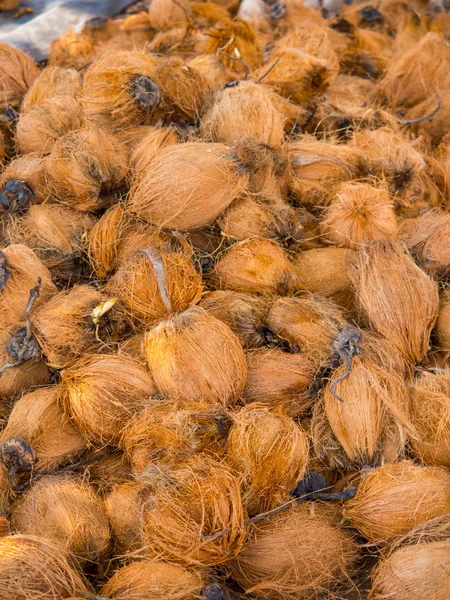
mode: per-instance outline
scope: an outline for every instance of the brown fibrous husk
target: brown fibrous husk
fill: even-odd
[[[49,66],[39,72],[38,76],[28,90],[23,100],[21,107],[21,116],[26,114],[31,110],[43,104],[47,105],[48,101],[56,97],[72,97],[77,99],[80,93],[82,85],[82,76],[80,72],[72,68],[64,68],[56,66]]]
[[[118,483],[114,484],[108,494],[104,501],[106,513],[108,517],[111,527],[115,545],[115,549],[118,554],[125,554],[130,553],[143,547],[140,522],[142,507],[142,498],[141,487],[137,482],[131,481],[130,482]]]
[[[28,189],[31,190],[31,201],[36,204],[41,203],[48,199],[50,194],[48,189],[47,182],[48,173],[47,169],[48,163],[48,156],[41,156],[40,154],[33,153],[18,157],[11,161],[0,175],[0,189],[13,180],[18,180],[25,183]],[[21,206],[17,207],[17,201],[10,204],[10,212],[14,212],[23,208],[27,208],[27,206]]]
[[[3,66],[0,78],[0,112],[3,113],[8,105],[18,108],[24,95],[32,84],[39,74],[39,70],[38,66],[30,56],[18,49],[8,44],[1,43],[0,46],[0,59]]]
[[[450,352],[450,289],[445,288],[441,293],[438,317],[436,322],[435,335],[438,348],[446,353]]]
[[[178,144],[177,130],[173,127],[149,127],[145,136],[133,146],[130,156],[130,166],[134,177],[135,173],[144,170],[152,159],[156,157],[163,148]],[[144,129],[143,125],[140,129]]]
[[[49,54],[49,62],[51,66],[57,66],[65,68],[77,68],[84,67],[92,60],[92,56],[94,52],[94,46],[91,37],[83,32],[79,33],[69,32],[53,40],[50,45]]]
[[[188,19],[191,12],[190,2],[187,0],[182,0],[178,5],[170,0],[156,0],[149,8],[149,22],[152,28],[159,30],[171,29],[178,26],[185,24]]]

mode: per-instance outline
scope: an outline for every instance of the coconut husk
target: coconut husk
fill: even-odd
[[[121,29],[121,23],[122,19],[118,18],[112,19],[103,15],[98,17],[94,17],[85,22],[82,32],[90,36],[94,44],[94,47],[101,46],[106,42],[119,33]]]
[[[224,65],[216,54],[202,54],[194,57],[187,62],[187,66],[192,68],[201,73],[208,83],[209,88],[213,91],[218,91],[227,83],[231,82],[233,79],[232,75],[228,72]]]
[[[108,199],[106,195],[123,183],[128,171],[128,154],[122,144],[111,135],[91,125],[87,125],[78,131],[69,133],[57,140],[48,159],[48,185],[51,192],[60,203],[81,211],[95,211],[107,205]]]
[[[273,26],[285,34],[293,30],[306,28],[314,31],[318,28],[324,28],[325,22],[321,12],[294,0],[287,0],[285,10],[281,9],[279,14],[276,10],[270,16]]]
[[[86,460],[95,458],[94,462],[88,466],[85,472],[90,482],[99,492],[103,496],[107,495],[115,484],[120,484],[129,482],[133,480],[130,463],[124,453],[119,451],[110,454],[106,454],[97,460],[99,453],[99,449],[94,448],[86,454]]]
[[[450,93],[446,90],[439,90],[440,108],[432,117],[412,124],[411,129],[417,136],[421,134],[430,140],[432,148],[438,146],[442,140],[443,136],[450,130]],[[437,106],[437,100],[435,92],[418,104],[406,111],[402,117],[406,120],[413,120],[420,119],[422,116],[432,114]]]
[[[225,323],[237,336],[243,348],[247,349],[252,348],[256,348],[265,345],[265,336],[264,332],[265,316],[268,306],[265,299],[232,291],[224,291],[219,290],[210,292],[200,301],[199,306],[211,315]]]
[[[143,50],[158,55],[174,55],[188,60],[192,58],[194,54],[198,54],[203,38],[202,31],[194,24],[187,22],[185,24],[172,28],[166,31],[159,31],[143,48]]]
[[[73,97],[77,99],[81,91],[82,85],[82,76],[80,72],[72,68],[64,68],[56,66],[49,66],[42,70],[29,88],[23,100],[21,107],[21,116],[40,105],[45,104],[50,100],[57,97]]]
[[[106,355],[85,355],[61,373],[63,388],[67,395],[63,398],[65,410],[76,427],[89,439],[101,442],[114,442],[118,441],[127,422],[149,399],[156,392],[151,375],[143,369],[141,365],[133,360],[124,356]]]
[[[149,21],[152,28],[158,30],[167,30],[184,24],[189,20],[189,16],[191,13],[191,8],[190,4],[187,0],[183,0],[178,5],[170,0],[156,0],[154,4],[151,4],[148,11],[149,15]]]
[[[371,329],[363,328],[360,331],[362,339],[360,349],[360,354],[363,359],[367,359],[370,363],[374,363],[386,371],[395,373],[405,378],[410,375],[410,367],[401,351],[390,341],[385,338]]]
[[[163,321],[145,335],[145,351],[149,366],[159,392],[167,397],[182,400],[205,401],[211,404],[221,403],[227,405],[232,405],[236,402],[244,387],[247,374],[247,369],[244,353],[238,339],[228,326],[199,307],[194,307]]]
[[[131,156],[135,149],[144,139],[148,134],[160,132],[161,130],[166,131],[168,129],[176,131],[175,127],[164,129],[157,125],[135,125],[127,128],[121,131],[117,132],[116,136],[126,148]],[[157,139],[159,139],[157,135]]]
[[[103,596],[114,598],[114,600],[126,600],[133,597],[147,597],[153,600],[195,600],[200,597],[203,585],[203,578],[200,571],[188,570],[181,566],[158,561],[140,560],[131,563],[118,569],[103,587],[101,592]]]
[[[166,147],[150,162],[142,173],[138,175],[131,190],[128,205],[129,209],[150,223],[160,227],[189,230],[209,225],[226,209],[228,205],[244,191],[247,181],[247,175],[240,170],[236,158],[224,144],[209,144],[197,142]]]
[[[323,366],[333,353],[332,344],[346,324],[342,311],[337,305],[320,297],[307,296],[301,297],[278,298],[271,306],[266,319],[267,327],[279,338],[286,341],[293,351],[299,351],[308,356],[317,368]]]
[[[143,547],[140,523],[141,512],[142,508],[141,489],[139,484],[135,482],[115,483],[104,501],[105,505],[105,509],[111,526],[115,547],[116,554],[128,554]]]
[[[338,21],[333,27],[347,29],[347,44],[345,49],[340,56],[340,68],[342,73],[350,75],[369,78],[375,80],[384,76],[390,64],[392,56],[392,41],[389,37],[382,33],[375,31],[353,27],[347,20],[343,19]]]
[[[142,140],[135,144],[130,155],[130,165],[133,177],[135,176],[135,173],[145,170],[149,162],[155,158],[162,149],[168,146],[172,146],[178,144],[178,139],[176,130],[173,126],[161,128],[159,127],[152,127],[142,139]]]
[[[0,5],[0,10],[3,11],[7,11],[16,9],[19,5],[19,0],[1,0]]]
[[[59,546],[39,537],[17,534],[0,539],[0,583],[4,600],[29,600],[41,596],[42,599],[67,598],[78,593],[85,593],[89,591],[88,585],[82,574],[71,565]]]
[[[438,348],[446,353],[450,352],[450,290],[445,288],[441,293],[439,313],[438,314],[438,318],[436,322],[435,335]]]
[[[230,14],[226,8],[213,2],[192,2],[191,5],[193,19],[199,24],[204,27],[219,26],[223,26],[231,21]]]
[[[254,594],[256,598],[285,600],[311,599],[321,593],[333,595],[338,585],[348,583],[348,579],[357,557],[356,547],[350,535],[332,524],[327,517],[321,515],[311,516],[308,505],[294,507],[252,527],[250,537],[237,558],[229,564],[233,578],[249,593]]]
[[[311,399],[308,393],[316,369],[314,364],[307,356],[300,354],[290,354],[277,349],[262,349],[247,353],[248,373],[247,380],[242,396],[243,401],[247,403],[258,402],[269,408],[273,412],[287,415],[293,417],[302,417],[311,405]]]
[[[383,182],[376,183],[359,183],[347,182],[340,185],[333,193],[333,197],[324,214],[324,218],[320,226],[320,230],[327,240],[336,244],[356,249],[366,242],[381,239],[393,240],[397,238],[398,230],[397,220],[387,187]]]
[[[344,506],[344,516],[369,542],[378,543],[403,535],[416,526],[449,512],[450,500],[450,477],[447,471],[438,467],[419,467],[408,461],[401,461],[397,463],[383,465],[369,472],[363,479],[354,498]]]
[[[227,461],[233,471],[242,475],[243,504],[250,516],[270,510],[288,501],[290,493],[305,474],[308,464],[309,443],[307,434],[288,416],[272,413],[261,404],[250,404],[235,414],[228,438],[227,449]]]
[[[198,455],[172,471],[152,477],[150,473],[148,477],[153,486],[146,499],[142,512],[143,536],[149,558],[161,558],[188,566],[193,565],[214,566],[224,563],[239,553],[245,540],[246,532],[243,526],[245,514],[242,504],[239,481],[225,465],[203,455]],[[228,533],[217,537],[208,537],[224,530]]]
[[[406,188],[397,198],[398,202],[397,215],[402,219],[414,218],[427,211],[434,209],[438,209],[446,204],[446,199],[438,185],[431,177],[431,173],[426,170],[421,170],[412,179],[410,184]]]
[[[373,327],[395,345],[403,354],[407,360],[413,363],[421,362],[428,352],[430,333],[437,319],[439,304],[437,286],[415,263],[403,244],[396,242],[379,241],[368,244],[348,261],[348,271],[360,306]]]
[[[252,238],[233,245],[218,261],[215,268],[215,274],[220,288],[245,293],[269,294],[278,293],[283,294],[291,288],[293,280],[293,267],[287,255],[280,245],[273,240],[262,238]]]
[[[118,351],[119,355],[124,354],[141,363],[146,365],[146,360],[144,347],[144,343],[145,333],[136,333],[124,341],[119,347]]]
[[[83,33],[79,33],[69,32],[53,40],[50,45],[49,54],[49,64],[52,66],[57,66],[65,68],[73,68],[78,69],[85,66],[92,60],[94,51],[94,45],[90,35]]]
[[[19,107],[23,97],[27,91],[39,74],[39,68],[35,61],[28,55],[20,50],[2,42],[0,45],[0,59],[3,66],[0,78],[0,112],[4,113],[7,106],[11,105],[15,108]]]
[[[131,465],[136,476],[143,473],[151,463],[164,463],[175,468],[181,462],[196,453],[205,452],[215,455],[223,454],[226,442],[226,438],[230,424],[226,411],[220,406],[211,405],[206,402],[167,400],[145,409],[133,417],[129,423],[123,435],[122,444],[130,460]]]
[[[49,196],[49,191],[46,184],[48,160],[47,156],[43,157],[38,154],[28,154],[24,156],[16,158],[11,162],[8,165],[0,175],[0,204],[2,212],[19,212],[27,209],[32,202],[36,204],[44,202]]]
[[[88,483],[83,482],[82,479],[70,476],[49,476],[39,480],[15,503],[12,513],[12,522],[17,532],[38,537],[49,540],[61,548],[62,552],[74,556],[80,561],[97,561],[105,555],[109,549],[110,541],[110,532],[108,520],[105,509],[101,500]]]

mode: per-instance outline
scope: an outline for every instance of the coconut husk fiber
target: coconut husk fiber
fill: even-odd
[[[339,585],[348,584],[349,574],[353,569],[357,555],[357,550],[350,534],[332,524],[327,517],[320,515],[312,515],[308,505],[294,507],[254,526],[249,533],[249,538],[237,558],[231,562],[229,566],[233,577],[247,592],[258,598],[272,600],[292,600],[316,598],[320,593],[332,596]]]
[[[78,33],[70,32],[52,40],[49,51],[49,64],[52,66],[57,66],[65,68],[73,68],[77,69],[86,67],[93,58],[94,49],[94,45],[90,36],[84,32]]]
[[[147,332],[145,340],[145,351],[151,374],[160,393],[169,398],[184,400],[205,401],[212,404],[234,405],[243,390],[247,375],[247,367],[243,350],[237,337],[228,326],[199,307],[194,307],[159,323],[155,328]]]
[[[160,151],[167,146],[176,145],[178,141],[177,131],[174,126],[162,127],[141,126],[140,129],[148,129],[147,133],[138,141],[131,146],[130,161],[132,176],[136,173],[145,169],[149,161],[156,157]]]
[[[39,72],[38,76],[28,90],[22,102],[20,114],[24,115],[31,110],[43,104],[47,105],[48,101],[56,97],[71,97],[78,98],[82,87],[82,74],[74,68],[64,68],[56,66],[50,66]]]
[[[39,74],[39,70],[38,66],[30,56],[20,50],[13,47],[7,44],[2,43],[0,46],[0,58],[3,66],[0,78],[0,112],[3,113],[8,105],[18,108],[24,95],[32,84]]]
[[[148,557],[161,558],[188,566],[200,565],[211,566],[222,564],[238,554],[247,536],[243,523],[246,514],[243,508],[239,483],[239,479],[231,473],[227,466],[203,455],[198,455],[175,469],[157,477],[147,476],[153,487],[145,499],[142,515],[143,535]],[[224,530],[229,530],[226,534],[219,537],[207,537]]]
[[[112,532],[115,550],[116,554],[128,554],[143,547],[140,523],[141,512],[142,508],[142,495],[141,486],[133,481],[121,483],[115,483],[104,500],[106,513],[108,517]]]
[[[446,353],[450,352],[450,289],[444,288],[441,293],[440,300],[440,304],[438,318],[436,322],[435,333],[436,343],[439,349]]]
[[[191,10],[190,4],[187,0],[183,0],[178,5],[168,0],[156,0],[155,3],[150,5],[148,12],[149,21],[152,28],[159,30],[167,30],[185,24],[189,17]]]
[[[196,56],[187,62],[187,66],[193,67],[204,76],[208,83],[209,87],[213,92],[218,91],[227,83],[231,82],[233,78],[221,61],[219,57],[214,54],[205,54]]]
[[[0,175],[1,205],[4,212],[16,212],[27,209],[31,202],[38,204],[44,202],[49,196],[49,191],[46,184],[47,176],[48,156],[42,157],[40,154],[33,153],[18,157],[11,161]]]
[[[62,552],[74,556],[80,561],[98,561],[105,555],[109,548],[110,540],[110,527],[103,503],[89,484],[75,477],[69,476],[49,476],[39,480],[15,503],[12,513],[12,522],[17,532],[50,540],[56,545],[60,547]]]
[[[375,241],[363,247],[347,262],[349,275],[355,290],[358,303],[373,327],[395,345],[403,354],[407,360],[413,363],[422,361],[428,351],[430,333],[436,321],[439,308],[439,302],[437,286],[416,264],[403,244],[399,242]]]

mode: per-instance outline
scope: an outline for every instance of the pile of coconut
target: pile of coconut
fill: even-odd
[[[338,13],[312,8],[300,0],[217,0],[213,2],[153,0],[148,8],[113,19],[92,18],[81,33],[70,32],[53,41],[47,63],[39,65],[23,51],[0,43],[0,596],[2,600],[364,600],[449,600],[450,575],[450,14],[432,2],[391,0],[344,4]]]

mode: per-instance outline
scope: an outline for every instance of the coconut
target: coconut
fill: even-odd
[[[317,368],[323,366],[333,353],[332,344],[346,323],[340,308],[333,303],[322,298],[307,295],[303,297],[287,298],[279,298],[272,305],[267,315],[266,322],[270,330],[279,338],[286,341],[292,350],[297,351],[299,350],[310,358]]]
[[[92,56],[94,52],[94,47],[92,39],[88,34],[69,32],[53,40],[50,45],[49,54],[49,64],[52,66],[57,66],[65,68],[74,68],[78,69],[85,66],[92,60]]]
[[[49,193],[46,185],[48,158],[47,156],[43,157],[37,154],[27,154],[26,156],[15,158],[4,170],[0,176],[0,210],[3,212],[19,212],[28,208],[31,203],[40,203],[48,199]]]
[[[408,461],[403,461],[376,468],[365,475],[354,498],[346,503],[344,510],[344,517],[370,542],[377,543],[405,534],[415,526],[426,522],[434,518],[450,512],[450,474],[441,467],[419,467]]]
[[[4,113],[7,106],[11,105],[16,108],[19,107],[23,97],[27,91],[39,74],[39,69],[37,64],[32,58],[22,51],[7,44],[2,43],[0,46],[0,59],[3,66],[0,78],[0,112]]]
[[[277,349],[262,349],[247,353],[248,374],[246,384],[243,393],[243,401],[247,403],[258,402],[266,406],[274,412],[288,415],[292,417],[302,417],[311,405],[311,399],[308,393],[316,368],[314,364],[307,356],[300,354],[290,354]]]
[[[58,201],[72,208],[83,211],[95,211],[105,205],[107,198],[101,197],[123,184],[128,168],[128,155],[123,145],[111,135],[91,125],[87,125],[78,131],[67,134],[56,141],[49,157],[47,167],[49,188]]]
[[[395,373],[405,378],[409,375],[409,366],[402,352],[391,342],[381,335],[370,329],[361,328],[360,332],[362,340],[360,347],[360,354],[362,358],[366,358],[372,363],[374,363],[386,371]]]
[[[72,425],[62,409],[62,390],[59,385],[45,387],[26,393],[15,403],[10,415],[6,426],[1,433],[0,441],[4,442],[15,437],[22,437],[34,451],[35,461],[33,467],[36,472],[46,471],[55,469],[62,464],[73,461],[85,450],[86,442],[82,436]]]
[[[142,507],[141,496],[141,487],[135,482],[126,482],[124,483],[117,483],[113,485],[109,493],[105,499],[105,509],[110,523],[115,544],[115,549],[117,554],[127,554],[139,549],[143,546],[140,525],[140,519]]]
[[[217,91],[227,83],[231,82],[233,78],[228,72],[224,65],[216,54],[202,55],[196,56],[187,62],[187,66],[193,68],[200,73],[201,73],[208,83],[209,87],[212,91]]]
[[[67,395],[64,399],[65,408],[72,421],[88,439],[104,442],[115,442],[119,440],[126,423],[148,400],[156,392],[151,375],[143,369],[141,365],[133,360],[124,356],[106,355],[85,355],[62,372],[62,384]]]
[[[167,397],[182,400],[205,401],[211,404],[221,403],[227,405],[232,405],[236,402],[244,387],[247,374],[247,370],[244,353],[237,337],[223,322],[198,307],[194,307],[163,321],[145,335],[145,350],[149,367],[159,392]]]
[[[111,454],[106,454],[99,459],[98,456],[102,449],[94,448],[86,454],[86,460],[94,458],[94,462],[86,468],[86,475],[91,483],[95,486],[102,495],[107,494],[114,484],[119,484],[128,482],[132,480],[131,467],[127,458],[124,453],[118,451]]]
[[[346,584],[357,557],[356,547],[350,535],[332,524],[327,517],[320,515],[312,515],[308,506],[296,506],[254,526],[248,540],[237,558],[231,562],[229,566],[233,577],[246,591],[262,599],[286,600],[311,599],[321,593],[325,595],[332,594],[338,584]]]
[[[280,293],[288,291],[292,284],[292,266],[286,253],[276,241],[263,238],[254,238],[237,243],[231,247],[219,260],[215,268],[215,275],[221,288],[246,293],[257,293],[261,294]]]
[[[439,90],[439,101],[440,107],[434,115],[433,112],[437,107],[437,102],[436,93],[433,93],[421,102],[404,113],[404,120],[420,121],[412,124],[411,129],[417,135],[421,134],[426,136],[434,147],[440,144],[444,135],[450,130],[450,93],[446,90]],[[420,118],[426,115],[432,115],[431,117],[423,120]]]
[[[264,322],[264,318],[268,307],[265,299],[231,291],[224,291],[218,290],[209,293],[200,301],[199,305],[208,313],[225,323],[237,336],[243,348],[256,348],[265,345]]]
[[[376,241],[366,245],[348,261],[348,271],[360,305],[373,327],[395,345],[410,362],[421,362],[428,352],[430,333],[437,319],[439,298],[436,284],[417,266],[403,244],[398,242]]]
[[[127,339],[120,345],[118,350],[119,354],[124,354],[129,357],[145,365],[146,363],[144,345],[145,333],[136,333]]]
[[[318,27],[323,28],[325,22],[321,12],[309,6],[304,6],[303,3],[296,2],[295,0],[287,0],[285,7],[278,8],[275,3],[269,16],[273,25],[283,33],[289,32],[292,30],[305,28],[314,30]]]
[[[185,565],[215,566],[224,563],[239,553],[247,535],[243,526],[245,515],[242,503],[238,480],[227,467],[203,455],[198,455],[177,468],[155,478],[147,475],[153,486],[146,498],[142,513],[143,535],[147,550],[147,555],[152,558],[161,558]],[[216,536],[213,535],[227,529],[226,535]]]
[[[144,170],[147,166],[150,160],[153,160],[162,149],[168,146],[176,145],[178,143],[177,130],[172,126],[170,127],[148,127],[146,135],[138,142],[133,146],[130,158],[130,164],[133,176],[134,177],[136,172]],[[140,129],[145,129],[142,125]]]
[[[165,31],[161,31],[154,36],[151,41],[143,47],[144,51],[149,52],[155,55],[174,55],[188,59],[192,58],[192,54],[197,53],[203,39],[203,34],[201,30],[194,26],[189,22]]]
[[[122,444],[130,460],[131,465],[135,474],[139,475],[152,463],[165,463],[175,467],[183,460],[196,453],[204,451],[213,454],[223,454],[229,427],[228,417],[222,406],[215,406],[204,402],[168,400],[148,407],[131,419],[123,435]]]
[[[39,480],[15,503],[12,513],[12,522],[16,530],[22,534],[35,536],[52,541],[56,545],[60,546],[62,551],[76,557],[82,561],[97,561],[106,554],[109,548],[110,540],[110,532],[108,520],[103,504],[90,485],[75,477],[49,476]]]
[[[162,227],[187,230],[194,229],[208,225],[245,189],[247,179],[246,174],[240,171],[238,162],[232,152],[223,144],[211,144],[196,142],[166,147],[148,164],[143,172],[138,174],[130,193],[129,208],[150,223]]]
[[[384,239],[392,240],[397,238],[398,230],[397,221],[386,185],[382,182],[378,184],[346,182],[340,185],[333,193],[333,198],[330,205],[326,210],[320,229],[323,235],[331,242],[344,246],[357,249],[360,245],[373,240]]]
[[[126,600],[130,598],[147,597],[153,600],[197,600],[200,596],[203,585],[203,579],[201,573],[194,570],[190,570],[178,565],[158,561],[140,560],[131,563],[118,569],[102,588],[101,594],[114,600]]]
[[[49,66],[39,72],[38,76],[28,90],[23,100],[21,107],[21,116],[43,104],[48,106],[48,101],[58,97],[74,97],[75,99],[79,96],[82,85],[82,74],[75,69],[69,68],[68,69],[56,66]]]
[[[154,4],[149,6],[149,21],[152,28],[159,30],[167,30],[184,24],[189,20],[189,16],[191,12],[190,2],[183,0],[178,5],[170,0],[155,0]]]
[[[251,404],[234,415],[227,443],[227,461],[233,471],[242,475],[243,504],[250,515],[268,511],[289,500],[289,494],[303,477],[307,469],[309,448],[308,437],[290,417],[271,413],[260,404]]]
[[[438,317],[435,330],[436,340],[438,347],[446,353],[450,352],[450,290],[445,288],[442,292]]]
[[[222,26],[230,21],[230,14],[226,8],[213,2],[192,2],[191,5],[193,19],[205,27],[217,25]]]
[[[87,593],[89,589],[83,576],[71,565],[59,546],[55,545],[49,541],[38,537],[17,534],[0,539],[0,583],[4,600],[29,600],[39,597],[50,600],[54,598],[67,598],[78,593]]]

